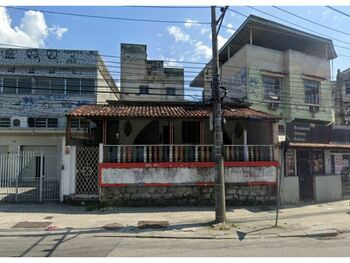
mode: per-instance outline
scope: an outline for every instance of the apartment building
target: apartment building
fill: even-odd
[[[183,68],[179,68],[165,67],[163,60],[149,60],[147,57],[147,45],[121,43],[121,63],[120,76],[121,100],[136,101],[184,101],[184,72]]]

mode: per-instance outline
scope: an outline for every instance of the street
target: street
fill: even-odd
[[[55,235],[33,236],[14,236],[8,237],[0,234],[0,256],[6,256],[31,257],[35,256],[48,257],[61,257],[78,256],[82,257],[129,256],[254,256],[350,256],[350,234],[339,235],[335,238],[329,239],[299,238],[280,238],[245,240],[241,241],[237,240],[217,240],[193,239],[125,238],[98,236],[96,234],[76,235],[67,235],[63,234]]]

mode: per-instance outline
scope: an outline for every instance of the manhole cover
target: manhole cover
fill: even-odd
[[[169,222],[167,221],[138,221],[138,228],[142,229],[147,228],[167,228],[165,227],[169,226]]]
[[[11,228],[45,228],[49,226],[53,222],[20,222],[16,224]]]

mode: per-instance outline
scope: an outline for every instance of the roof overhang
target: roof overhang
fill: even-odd
[[[264,47],[280,51],[293,50],[299,51],[309,55],[329,59],[333,59],[337,57],[332,41],[332,40],[308,33],[276,22],[252,15],[250,15],[223,46],[219,52],[219,59],[221,64],[224,64],[228,59],[228,53],[231,57],[241,48],[250,43],[250,33],[252,33],[253,39],[253,45]],[[190,85],[192,87],[204,87],[204,78],[203,76],[206,66],[195,78]]]

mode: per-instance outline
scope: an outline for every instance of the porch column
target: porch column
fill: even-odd
[[[102,142],[103,144],[107,144],[107,120],[105,119],[103,119],[102,135]]]
[[[69,117],[67,117],[66,130],[66,136],[65,145],[70,145],[71,137],[71,118]]]
[[[244,161],[248,161],[249,159],[249,154],[247,140],[247,132],[246,125],[244,125],[244,134],[243,132],[244,140]]]

